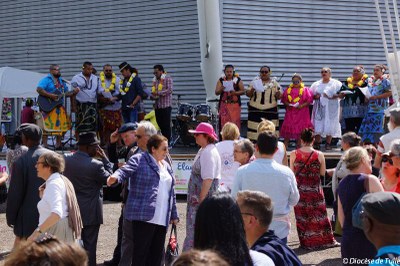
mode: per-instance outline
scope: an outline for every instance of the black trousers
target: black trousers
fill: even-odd
[[[161,108],[155,109],[155,114],[157,123],[161,130],[162,135],[168,139],[168,142],[170,142],[171,138],[171,113],[172,107],[168,107],[166,108]]]
[[[123,208],[121,208],[121,214],[119,218],[118,224],[117,239],[117,244],[114,250],[112,260],[115,264],[119,264],[121,257],[121,248],[122,238],[123,230],[122,232],[123,220]]]
[[[167,227],[149,223],[140,221],[132,221],[133,233],[133,251],[132,266],[157,266],[161,265],[164,251],[164,246],[166,234]]]
[[[88,266],[96,266],[96,253],[98,237],[100,226],[101,225],[91,225],[87,226],[84,226],[82,230],[81,237],[83,242],[84,248],[87,251],[89,260]]]
[[[345,120],[346,132],[355,132],[357,135],[360,128],[363,118],[346,118]]]

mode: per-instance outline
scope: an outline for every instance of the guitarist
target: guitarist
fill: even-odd
[[[53,64],[50,67],[50,73],[38,83],[37,91],[39,95],[47,98],[51,101],[58,101],[60,96],[64,94],[68,97],[72,95],[77,94],[79,90],[75,89],[67,94],[68,88],[65,81],[61,78],[61,74],[59,65]],[[56,106],[51,110],[47,112],[41,110],[43,117],[45,127],[49,127],[50,130],[60,131],[64,133],[69,129],[69,123],[67,115],[64,106],[63,107],[64,101],[62,101],[63,104]],[[62,135],[61,134],[56,136],[56,149],[61,149],[62,147],[61,139]],[[42,140],[45,147],[48,147],[47,142],[48,138],[47,134],[43,134]]]

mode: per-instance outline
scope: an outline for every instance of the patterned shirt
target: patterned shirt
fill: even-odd
[[[171,107],[172,103],[172,99],[173,83],[172,78],[168,76],[166,76],[164,80],[164,82],[163,87],[161,91],[157,92],[157,94],[159,98],[155,100],[155,108],[157,109]],[[157,89],[160,82],[160,80],[156,79],[155,86]]]
[[[44,89],[46,92],[51,93],[55,93],[56,90],[58,90],[62,93],[64,93],[68,91],[68,87],[65,81],[60,77],[58,79],[59,84],[63,85],[56,89],[54,78],[51,74],[48,74],[47,76],[40,80],[38,86],[36,87]]]

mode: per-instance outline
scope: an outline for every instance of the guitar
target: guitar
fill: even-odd
[[[51,111],[55,108],[61,105],[63,105],[63,102],[64,96],[69,96],[73,94],[75,92],[71,91],[66,93],[63,93],[57,90],[53,93],[56,94],[58,96],[56,100],[51,99],[47,97],[40,95],[38,96],[37,101],[38,104],[41,110],[47,113]]]

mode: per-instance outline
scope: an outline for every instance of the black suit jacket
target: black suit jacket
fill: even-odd
[[[39,186],[43,184],[45,181],[37,176],[36,163],[39,157],[48,150],[40,146],[32,147],[14,163],[12,167],[12,176],[8,193],[6,213],[7,224],[14,227],[14,234],[17,236],[26,238],[30,236],[38,225],[39,221],[39,215],[37,205],[40,199],[38,190]]]
[[[64,175],[72,182],[76,193],[78,204],[80,208],[83,226],[94,225],[98,225],[103,223],[103,216],[102,203],[103,199],[102,190],[103,185],[106,184],[107,179],[112,173],[112,166],[108,159],[104,159],[103,162],[93,158],[91,158],[88,154],[78,151],[73,154],[69,154],[65,155],[65,162],[66,162]]]

